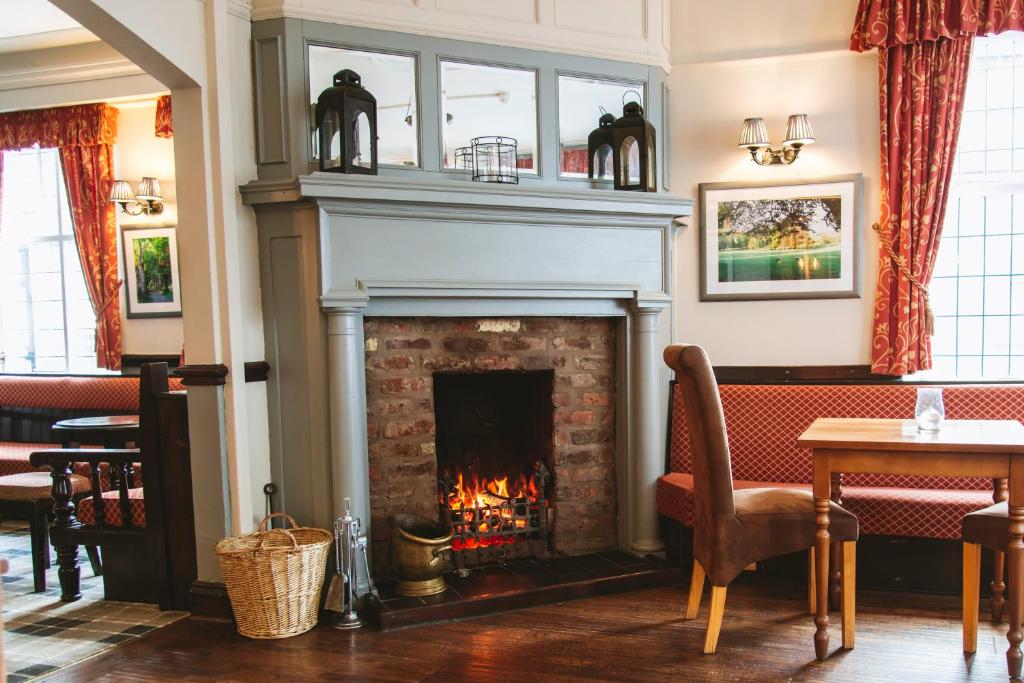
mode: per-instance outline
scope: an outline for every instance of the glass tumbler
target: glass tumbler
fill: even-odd
[[[938,431],[945,416],[943,401],[942,388],[919,387],[917,391],[917,398],[915,415],[919,431],[930,432]]]

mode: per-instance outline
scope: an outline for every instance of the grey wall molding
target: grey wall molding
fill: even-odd
[[[520,183],[532,185],[556,185],[580,188],[609,186],[584,179],[559,177],[558,75],[576,75],[643,84],[645,111],[657,130],[659,176],[662,188],[667,187],[668,150],[665,100],[667,76],[661,67],[536,50],[532,50],[290,18],[254,21],[253,38],[259,179],[296,177],[313,171],[308,103],[319,94],[308,92],[308,45],[313,44],[412,55],[416,60],[420,168],[381,167],[381,175],[404,177],[446,177],[468,181],[461,173],[441,170],[442,142],[439,62],[444,58],[486,64],[500,64],[536,70],[538,77],[538,158],[540,162],[537,176],[522,174]]]

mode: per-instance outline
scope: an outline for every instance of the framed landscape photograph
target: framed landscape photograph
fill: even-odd
[[[806,182],[758,185],[727,183],[700,184],[700,301],[756,300],[859,297],[859,264],[862,222],[862,175],[857,174]]]
[[[176,231],[174,226],[154,227],[127,227],[122,229],[122,243],[124,256],[127,318],[178,317],[182,316],[180,286],[177,256]]]

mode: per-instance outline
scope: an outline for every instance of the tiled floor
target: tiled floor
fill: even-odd
[[[4,520],[0,528],[0,555],[10,559],[10,571],[3,578],[4,653],[9,683],[18,683],[31,680],[95,655],[186,616],[183,612],[162,612],[154,605],[107,601],[103,600],[102,578],[93,576],[84,549],[80,549],[83,599],[72,603],[61,603],[55,561],[47,572],[47,591],[37,594],[32,592],[33,583],[28,530],[24,523]]]

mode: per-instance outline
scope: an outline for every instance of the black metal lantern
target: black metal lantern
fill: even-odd
[[[589,134],[588,141],[588,178],[593,179],[610,179],[613,174],[613,139],[612,126],[615,120],[615,116],[602,109],[602,114],[599,119],[598,127]]]
[[[657,192],[657,182],[655,130],[651,123],[644,118],[644,111],[639,102],[634,101],[624,104],[623,116],[612,124],[612,135],[614,178],[614,189],[619,190]]]
[[[334,85],[324,90],[318,98],[316,106],[316,121],[318,132],[320,159],[320,171],[377,175],[378,164],[376,98],[361,85],[361,77],[353,70],[345,69],[334,74]]]

